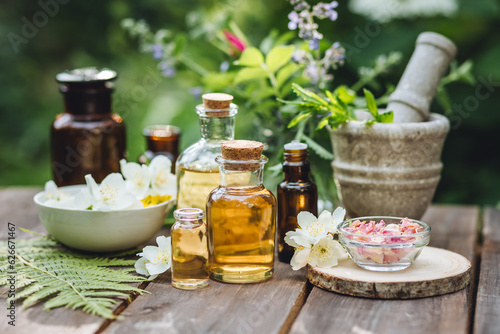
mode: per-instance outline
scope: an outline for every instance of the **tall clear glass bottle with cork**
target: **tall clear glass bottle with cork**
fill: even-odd
[[[293,231],[298,227],[297,216],[300,211],[307,211],[317,216],[317,187],[310,178],[310,164],[308,160],[308,145],[297,141],[293,141],[283,146],[285,150],[284,155],[283,171],[285,176],[284,181],[278,185],[277,193],[278,201],[278,256],[280,261],[289,263],[294,253],[294,249],[284,242],[285,234],[289,231]]]
[[[276,200],[273,194],[263,186],[263,169],[268,160],[262,154],[263,144],[255,141],[237,140],[221,143],[222,155],[216,159],[220,167],[220,186],[213,190],[210,194],[207,201],[207,221],[209,256],[209,273],[211,278],[230,283],[251,283],[261,281],[271,277],[274,269],[274,254],[276,222]]]
[[[203,94],[203,104],[197,106],[196,110],[200,118],[201,136],[200,140],[182,152],[177,161],[176,165],[177,187],[178,191],[177,198],[177,208],[194,208],[205,209],[207,197],[211,191],[219,185],[220,178],[218,166],[214,159],[221,154],[220,142],[234,139],[234,134],[235,116],[238,110],[237,105],[233,104],[231,95],[219,93]]]

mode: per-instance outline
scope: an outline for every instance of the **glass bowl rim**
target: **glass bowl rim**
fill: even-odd
[[[431,227],[427,224],[419,220],[408,218],[407,219],[422,226],[424,229],[420,232],[411,234],[393,235],[367,235],[346,231],[342,226],[343,224],[357,220],[363,221],[364,220],[376,220],[395,219],[400,221],[405,218],[400,217],[388,216],[366,216],[362,217],[357,217],[345,220],[341,222],[337,225],[337,229],[340,235],[358,236],[364,236],[374,238],[380,238],[386,239],[400,237],[408,237],[425,236],[429,236],[431,231]],[[367,241],[366,244],[371,244],[371,242]],[[404,243],[412,243],[410,242],[401,242]],[[359,243],[363,243],[362,241]]]

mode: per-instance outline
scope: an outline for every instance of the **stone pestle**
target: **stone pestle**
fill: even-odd
[[[431,102],[436,92],[440,81],[448,67],[450,62],[454,59],[457,49],[453,42],[441,35],[433,32],[424,32],[419,35],[416,42],[415,50],[400,80],[396,89],[391,95],[388,100],[388,105],[386,110],[390,110],[394,111],[394,123],[419,122],[428,120],[430,115],[429,108]]]

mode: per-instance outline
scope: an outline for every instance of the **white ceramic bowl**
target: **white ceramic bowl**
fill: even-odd
[[[107,212],[84,210],[58,208],[44,205],[41,200],[44,191],[34,195],[34,201],[38,209],[40,219],[46,229],[53,237],[66,246],[77,249],[94,252],[107,252],[123,250],[138,246],[153,237],[163,226],[166,216],[172,208],[175,202],[174,198],[168,201],[153,206],[135,209],[112,211]],[[79,192],[85,185],[69,186],[58,188],[72,194]]]

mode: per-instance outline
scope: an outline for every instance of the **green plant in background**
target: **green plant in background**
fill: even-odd
[[[131,250],[126,253],[116,254],[112,257],[104,257],[98,258],[70,251],[53,239],[43,236],[39,238],[15,241],[15,255],[9,255],[10,243],[2,241],[0,251],[0,286],[9,285],[12,272],[16,272],[15,285],[15,293],[7,299],[7,303],[24,299],[22,306],[26,308],[43,302],[45,310],[61,307],[80,309],[87,313],[110,319],[117,318],[113,313],[113,308],[118,302],[117,297],[129,298],[132,293],[142,293],[147,292],[126,283],[141,283],[147,279],[129,273],[136,271],[133,266],[137,260],[126,260],[123,256],[133,254],[138,250]],[[130,267],[123,269],[118,269],[114,267]]]
[[[372,67],[361,66],[358,71],[359,80],[350,87],[339,85],[329,92],[334,78],[333,71],[344,64],[345,50],[338,42],[332,43],[325,41],[316,21],[326,19],[337,21],[337,2],[311,4],[307,1],[289,0],[294,9],[289,14],[288,32],[281,34],[274,30],[255,47],[228,14],[224,19],[217,15],[215,22],[204,22],[203,18],[210,19],[197,12],[187,16],[193,18],[190,32],[174,34],[162,29],[153,33],[145,21],[129,19],[122,20],[122,25],[131,36],[138,39],[140,51],[151,53],[164,77],[173,77],[180,71],[186,70],[197,75],[202,87],[192,87],[191,92],[197,96],[204,92],[222,91],[233,95],[237,103],[252,115],[246,119],[253,123],[252,139],[267,143],[266,155],[270,158],[270,170],[274,172],[266,178],[267,185],[273,190],[280,179],[280,163],[283,145],[293,139],[306,141],[313,153],[311,159],[317,167],[313,169],[313,177],[324,180],[324,188],[319,190],[320,198],[331,202],[336,200],[331,168],[322,168],[323,163],[320,158],[330,160],[334,157],[330,150],[330,142],[323,129],[326,124],[334,128],[357,117],[353,110],[367,109],[373,118],[366,123],[392,121],[392,112],[378,113],[378,106],[386,104],[389,96],[395,88],[391,83],[384,87],[377,81],[402,60],[402,54],[394,51],[377,57]],[[192,41],[193,36],[202,36],[215,48],[223,52],[227,60],[213,65],[213,59],[193,58],[187,47]],[[444,86],[455,81],[466,81],[470,77],[471,63],[467,63],[453,69],[440,86],[439,101],[447,111],[450,105]],[[369,87],[383,93],[377,99],[364,87]],[[203,32],[201,25],[206,25],[211,28]],[[300,100],[293,101],[295,91]],[[363,88],[364,96],[358,96]]]

